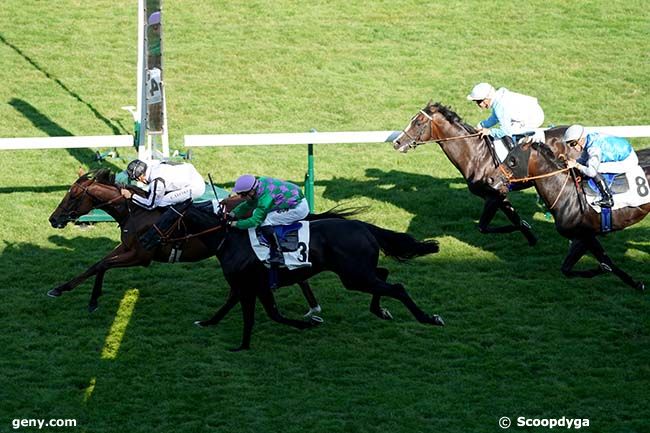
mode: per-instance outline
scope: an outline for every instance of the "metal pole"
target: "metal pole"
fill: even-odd
[[[315,208],[314,185],[314,159],[313,144],[309,142],[308,147],[308,160],[307,158],[308,167],[307,172],[305,176],[305,196],[309,204],[310,213],[314,213]],[[317,132],[313,127],[310,132]]]

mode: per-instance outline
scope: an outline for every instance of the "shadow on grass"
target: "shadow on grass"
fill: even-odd
[[[53,75],[37,62],[37,61],[30,57],[19,48],[7,40],[4,36],[0,34],[0,41],[6,46],[10,48],[27,62],[36,70],[55,83],[69,95],[88,108],[92,112],[94,116],[108,126],[112,131],[115,136],[123,133],[127,133],[123,126],[119,127],[101,113],[91,104],[82,98],[78,93],[71,89],[57,77]],[[66,134],[49,134],[52,135],[68,135]],[[29,116],[28,118],[33,121]]]
[[[71,132],[61,126],[41,112],[31,104],[23,100],[14,98],[8,103],[15,109],[32,122],[35,127],[41,130],[50,136],[74,136]],[[81,164],[87,165],[92,168],[98,168],[103,167],[108,168],[112,171],[119,171],[119,168],[109,162],[101,162],[97,160],[95,152],[89,149],[80,149],[74,148],[65,150]]]
[[[450,236],[464,243],[492,252],[502,259],[519,263],[520,255],[533,256],[541,254],[557,254],[557,271],[568,251],[567,240],[558,234],[552,221],[532,221],[533,229],[540,241],[536,247],[529,248],[520,233],[482,235],[477,228],[477,222],[483,208],[483,200],[469,192],[462,177],[441,179],[432,176],[393,170],[387,171],[370,167],[366,172],[366,179],[360,181],[341,178],[316,182],[320,186],[325,186],[323,197],[335,201],[345,201],[361,196],[393,205],[406,211],[413,215],[408,231],[418,238]],[[649,253],[650,247],[646,242],[650,237],[650,228],[645,224],[630,227],[621,232],[606,236],[602,242],[612,259],[625,270],[631,269],[629,261],[623,257],[628,247]],[[510,198],[522,218],[530,222],[534,213],[542,211],[536,203],[534,194],[520,192],[510,194]],[[507,219],[498,212],[492,225],[507,224]]]

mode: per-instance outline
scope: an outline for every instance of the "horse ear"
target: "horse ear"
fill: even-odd
[[[78,173],[77,171],[78,177],[82,177],[84,175],[84,171],[83,167],[80,166],[78,169]]]
[[[430,99],[427,104],[427,107],[429,107],[433,104],[432,99]]]

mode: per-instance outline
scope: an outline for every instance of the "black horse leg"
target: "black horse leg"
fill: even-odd
[[[97,273],[88,306],[88,311],[92,313],[98,308],[98,299],[102,293],[103,282],[106,270],[101,270],[97,272]]]
[[[230,311],[239,301],[239,294],[237,293],[231,287],[231,289],[224,305],[217,310],[213,317],[207,320],[201,321],[195,321],[194,323],[198,326],[202,327],[206,326],[217,325]]]
[[[342,281],[346,288],[370,293],[374,296],[387,296],[398,300],[403,303],[406,307],[420,323],[424,323],[441,326],[444,326],[444,322],[441,317],[437,315],[429,316],[415,304],[401,284],[391,284],[381,280],[376,277],[370,280],[360,277],[360,275],[349,275],[345,276],[341,275]]]
[[[517,212],[509,201],[506,199],[501,202],[500,207],[502,211],[515,227],[516,227],[520,230],[527,240],[530,246],[536,245],[537,241],[537,237],[534,235],[530,226],[525,220],[522,220]]]
[[[584,255],[588,250],[586,242],[582,239],[577,238],[571,240],[569,251],[562,265],[561,270],[564,275],[568,277],[575,277],[590,278],[603,273],[603,269],[599,267],[591,270],[576,271],[572,270],[575,265]]]
[[[310,308],[308,312],[303,316],[310,317],[321,312],[321,308],[308,282],[306,281],[302,281],[298,283],[300,287],[304,296],[307,301]]]
[[[316,321],[303,321],[291,319],[284,317],[279,311],[272,292],[267,290],[263,290],[258,293],[258,296],[268,316],[274,321],[294,327],[298,329],[305,329],[311,327],[320,322]]]
[[[377,294],[373,294],[370,305],[370,311],[378,317],[383,320],[392,320],[393,316],[388,309],[381,307],[380,302],[381,296]],[[386,282],[389,274],[389,270],[382,267],[378,267],[375,271],[375,273],[380,280]]]
[[[237,348],[229,350],[232,352],[236,352],[249,349],[252,331],[255,319],[255,309],[256,295],[254,291],[246,291],[244,292],[240,292],[240,304],[242,309],[243,321],[243,333],[241,345]],[[256,291],[259,292],[268,291],[268,286]]]
[[[612,272],[628,285],[636,289],[643,290],[645,289],[644,283],[640,281],[638,282],[633,280],[632,277],[616,265],[613,262],[609,257],[600,243],[595,236],[587,240],[587,246],[599,262],[602,270]]]
[[[514,225],[498,227],[490,227],[489,225],[502,205],[504,199],[500,196],[491,196],[486,198],[483,210],[479,220],[478,228],[480,232],[484,234],[501,233],[510,233],[519,230],[519,226]]]

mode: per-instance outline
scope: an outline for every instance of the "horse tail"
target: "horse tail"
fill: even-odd
[[[367,206],[357,207],[348,207],[339,209],[340,205],[326,211],[322,213],[314,214],[309,214],[304,220],[311,221],[326,219],[349,219],[349,217],[355,216],[367,210],[368,208]]]
[[[416,257],[436,253],[440,250],[438,241],[434,240],[419,241],[409,234],[396,232],[391,230],[384,229],[368,223],[364,223],[378,242],[382,251],[388,256],[400,261],[404,261]]]

